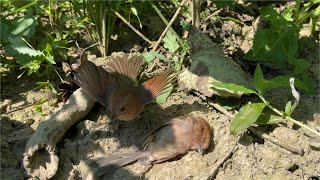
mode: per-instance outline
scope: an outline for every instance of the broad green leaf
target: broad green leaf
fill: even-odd
[[[1,30],[0,37],[1,43],[3,46],[5,42],[6,44],[6,40],[7,42],[9,38],[10,37],[13,35],[10,33],[9,26],[11,24],[7,24],[9,23],[6,19],[2,18],[0,18],[0,25],[1,23],[0,30]]]
[[[170,87],[166,90],[164,91],[166,92],[161,95],[157,97],[156,98],[155,100],[157,104],[161,104],[164,103],[170,94],[173,88],[173,86]]]
[[[242,107],[237,115],[232,121],[230,127],[230,131],[232,135],[236,135],[242,131],[249,127],[256,122],[256,121],[261,114],[264,108],[267,104],[265,103],[254,103],[252,104],[248,104]]]
[[[179,74],[179,79],[181,83],[186,89],[191,90],[196,90],[209,97],[213,95],[228,97],[232,96],[237,98],[243,94],[232,94],[226,91],[214,89],[211,84],[213,82],[219,82],[232,83],[236,84],[241,85],[250,89],[254,88],[253,80],[251,76],[242,69],[241,66],[228,57],[223,53],[223,49],[212,41],[209,37],[197,28],[191,26],[190,32],[188,38],[188,44],[190,48],[189,54],[192,60],[191,65],[188,69]]]
[[[268,91],[272,89],[277,87],[281,87],[290,86],[289,79],[292,77],[286,76],[280,75],[282,76],[278,76],[274,78],[273,78],[266,83],[265,84],[263,88],[266,91]],[[301,81],[299,79],[295,79],[295,86],[305,90],[308,90],[307,86]]]
[[[269,114],[263,113],[259,116],[259,117],[255,123],[256,124],[272,124],[282,122],[284,120],[283,117]]]
[[[213,82],[210,84],[214,87],[213,88],[226,91],[233,94],[252,94],[252,93],[256,94],[256,92],[243,86],[238,85],[231,83],[214,82]]]
[[[260,65],[259,63],[256,67],[254,75],[254,81],[255,87],[258,92],[261,92],[261,87],[262,81],[264,78],[263,73],[261,69]]]
[[[40,51],[30,48],[22,39],[22,37],[16,37],[14,38],[9,38],[9,42],[12,43],[8,46],[11,48],[21,54],[25,54],[31,56],[39,56],[44,54]]]
[[[153,51],[149,51],[151,52],[146,52],[141,55],[143,55],[146,62],[150,62],[154,60],[156,58],[161,59],[159,60],[167,61],[167,58],[162,54],[158,54],[160,53]]]
[[[292,114],[291,113],[292,104],[291,101],[288,101],[285,107],[285,113],[288,115]]]
[[[279,37],[278,33],[270,31],[271,30],[266,29],[262,29],[257,31],[254,37],[252,49],[243,57],[246,59],[256,61],[262,61],[277,65],[283,67],[285,66],[286,62],[286,55],[280,50],[282,49],[281,44],[277,41],[279,41]]]
[[[296,33],[299,29],[295,24],[291,22],[286,20],[283,15],[278,14],[278,13],[274,8],[270,7],[261,7],[261,9],[260,11],[262,16],[270,22],[272,26],[272,29],[279,30],[283,30],[287,28],[292,28]]]
[[[163,38],[164,46],[166,48],[170,51],[168,52],[174,53],[179,47],[179,43],[178,45],[177,40],[176,38],[171,31],[169,31],[165,34],[167,35]]]
[[[292,58],[288,58],[288,63],[294,67],[294,74],[296,75],[305,73],[311,66],[311,63],[308,61],[304,59],[298,59]]]
[[[35,16],[27,15],[23,17],[16,20],[14,20],[13,24],[15,25],[15,29],[10,32],[14,35],[22,36],[28,39],[34,35],[36,25],[36,21]]]
[[[298,26],[293,23],[286,20],[283,16],[278,14],[273,8],[269,7],[261,7],[261,14],[264,18],[268,20],[272,27],[266,29],[258,30],[255,35],[253,42],[253,47],[245,56],[246,59],[256,61],[261,61],[275,65],[279,67],[286,67],[289,58],[297,58],[298,54],[298,33],[299,29]]]

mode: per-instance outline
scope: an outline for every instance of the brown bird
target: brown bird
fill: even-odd
[[[211,137],[211,132],[210,127],[206,121],[203,117],[198,117],[191,115],[186,115],[188,116],[179,117],[172,120],[162,125],[154,130],[148,135],[146,140],[143,145],[141,150],[131,153],[115,154],[108,157],[102,157],[95,160],[98,165],[96,172],[96,176],[108,176],[119,167],[126,165],[130,163],[138,160],[144,164],[151,164],[160,163],[171,159],[180,155],[186,154],[189,150],[195,150],[202,154],[204,150],[208,148],[210,143]]]
[[[110,110],[112,118],[126,121],[134,119],[143,111],[145,105],[151,101],[156,97],[166,92],[166,91],[172,84],[175,81],[176,77],[173,69],[168,69],[146,81],[139,86],[137,76],[139,75],[141,68],[144,63],[143,57],[137,55],[130,57],[126,55],[119,57],[112,58],[110,62],[107,65],[106,70],[101,67],[96,66],[95,64],[87,60],[85,55],[82,55],[81,65],[73,72],[76,84],[82,88],[88,94],[94,99],[105,106]]]

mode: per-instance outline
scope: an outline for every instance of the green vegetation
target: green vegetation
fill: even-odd
[[[81,44],[81,49],[86,47],[99,56],[107,56],[111,54],[112,48],[117,46],[114,35],[121,36],[125,34],[132,34],[145,41],[139,51],[143,54],[147,63],[153,64],[147,71],[153,70],[155,64],[164,63],[180,71],[189,66],[185,59],[189,56],[189,47],[183,35],[190,27],[191,10],[187,4],[184,5],[179,16],[173,25],[169,27],[167,32],[162,28],[150,25],[157,17],[163,27],[167,27],[176,10],[181,2],[175,0],[171,2],[146,1],[107,1],[85,0],[60,1],[50,0],[46,1],[32,0],[2,0],[1,5],[1,52],[1,64],[10,68],[22,69],[17,77],[34,74],[41,76],[45,75],[43,82],[37,82],[38,85],[49,88],[54,94],[58,94],[51,82],[52,73],[63,81],[59,74],[61,70],[61,62],[69,60],[68,52],[73,48]],[[295,96],[296,102],[289,101],[283,111],[276,110],[264,97],[267,92],[277,87],[284,86],[290,86],[289,79],[295,78],[295,85],[301,93],[315,94],[316,84],[313,79],[319,75],[309,71],[313,64],[301,51],[305,46],[299,34],[306,25],[309,25],[310,38],[319,36],[320,0],[303,1],[299,0],[285,4],[269,3],[256,6],[259,10],[254,9],[241,11],[238,4],[234,1],[221,1],[211,0],[216,11],[212,13],[206,8],[201,7],[201,11],[207,11],[201,15],[210,13],[214,14],[227,9],[227,15],[216,15],[218,20],[224,22],[231,21],[246,27],[249,23],[244,22],[231,14],[252,12],[251,16],[256,20],[260,16],[262,20],[254,35],[253,44],[250,50],[241,58],[244,65],[252,64],[256,65],[254,77],[255,90],[240,86],[223,82],[217,82],[213,84],[214,88],[234,93],[256,94],[262,101],[245,105],[240,110],[238,116],[231,122],[231,134],[237,134],[253,124],[270,123],[276,123],[286,120],[291,121],[303,127],[307,127],[290,117],[300,99]],[[272,74],[273,78],[265,79],[262,70],[265,66],[277,69],[277,73]],[[170,91],[157,99],[158,104],[164,102],[170,93]],[[270,108],[275,114],[266,114],[264,109]],[[157,49],[156,41],[160,38],[161,44]],[[150,35],[152,30],[156,31],[156,35]],[[201,23],[207,17],[201,16]],[[37,106],[37,111],[41,112],[41,108]],[[166,33],[160,37],[161,32]],[[280,11],[279,6],[283,7]]]

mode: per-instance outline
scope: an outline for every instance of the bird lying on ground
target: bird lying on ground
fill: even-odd
[[[188,151],[195,150],[202,154],[209,146],[211,138],[211,132],[210,127],[204,118],[199,116],[187,115],[188,116],[179,117],[172,120],[162,125],[155,129],[148,135],[146,140],[143,145],[141,150],[134,152],[130,153],[114,154],[108,157],[101,157],[96,159],[96,163],[98,166],[95,172],[97,177],[105,176],[109,176],[118,168],[126,165],[135,161],[138,161],[146,165],[152,165],[150,164],[160,163],[172,159],[180,155],[186,154]]]

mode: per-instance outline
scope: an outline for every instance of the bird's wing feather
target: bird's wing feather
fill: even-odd
[[[144,63],[143,56],[137,55],[133,55],[132,57],[128,57],[130,56],[126,54],[122,56],[120,56],[112,57],[110,61],[109,61],[107,65],[111,72],[112,71],[118,74],[124,78],[126,78],[130,81],[132,81],[136,83],[138,82],[137,78],[141,70],[141,68]]]
[[[175,71],[171,68],[162,72],[143,83],[143,88],[145,91],[145,95],[144,100],[145,98],[146,103],[150,102],[152,99],[166,92],[169,87],[171,87],[176,80],[176,76]]]
[[[94,99],[100,103],[106,106],[107,106],[107,99],[114,88],[116,82],[116,78],[110,73],[105,70],[101,67],[96,66],[95,64],[87,60],[86,61],[82,61],[80,66],[74,71],[73,72],[74,76],[74,80],[77,85],[84,89],[84,91]]]

